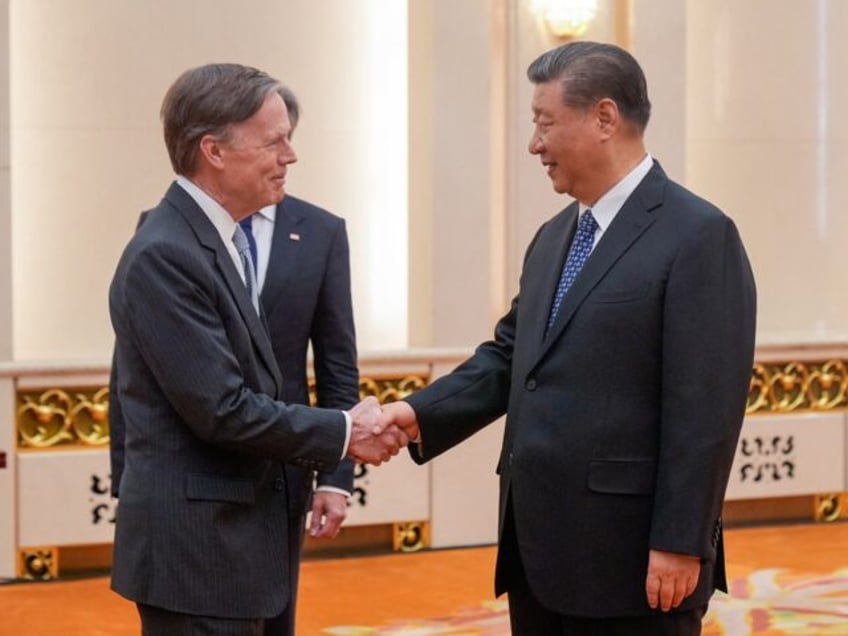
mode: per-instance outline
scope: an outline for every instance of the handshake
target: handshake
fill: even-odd
[[[352,421],[350,438],[347,455],[356,461],[377,466],[394,456],[411,441],[417,443],[419,436],[418,422],[414,411],[410,405],[402,401],[390,403],[381,407],[378,400],[370,395],[348,411]]]

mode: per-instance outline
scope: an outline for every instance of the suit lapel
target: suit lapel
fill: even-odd
[[[288,295],[286,289],[293,273],[301,257],[303,224],[304,216],[300,210],[296,200],[287,195],[277,207],[273,231],[271,249],[267,271],[261,294],[262,305],[266,308],[268,313],[272,315],[274,306]]]
[[[626,201],[594,249],[571,287],[564,297],[555,321],[543,343],[539,356],[543,356],[564,330],[582,303],[619,259],[654,221],[656,217],[653,211],[662,204],[663,192],[668,179],[657,162]],[[569,243],[574,230],[569,233]]]
[[[274,357],[267,331],[251,302],[245,286],[218,232],[194,200],[183,188],[173,183],[165,197],[182,214],[194,231],[201,246],[213,252],[215,256],[216,266],[231,294],[247,327],[256,348],[274,378],[278,391],[282,388],[282,379]]]
[[[533,337],[534,347],[542,345],[554,295],[576,227],[579,208],[575,201],[552,220],[549,232],[555,239],[538,246],[541,266],[541,275],[536,278],[529,278],[522,291],[521,307],[522,321],[526,323]],[[524,304],[525,298],[531,302]]]

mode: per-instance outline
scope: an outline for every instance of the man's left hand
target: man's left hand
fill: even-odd
[[[646,581],[646,591],[648,604],[653,609],[659,608],[665,612],[678,607],[684,599],[693,593],[697,585],[700,571],[700,560],[697,556],[654,550],[650,550],[647,576]]]
[[[319,490],[313,493],[313,501],[309,533],[312,537],[332,539],[336,537],[347,514],[347,497],[340,493]]]

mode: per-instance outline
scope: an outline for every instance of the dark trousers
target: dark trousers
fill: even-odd
[[[247,619],[243,620],[191,615],[171,611],[138,603],[137,607],[141,618],[142,630],[142,636],[263,636],[265,619]]]
[[[537,599],[530,588],[520,556],[515,530],[511,501],[507,505],[502,538],[501,554],[509,555],[499,566],[503,568],[503,575],[507,583],[511,630],[512,636],[700,636],[702,620],[706,607],[680,612],[658,613],[636,617],[586,618],[559,614],[542,605]]]

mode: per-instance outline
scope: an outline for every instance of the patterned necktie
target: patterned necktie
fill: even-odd
[[[585,210],[578,223],[576,232],[560,277],[551,309],[547,327],[548,331],[554,322],[565,294],[573,283],[586,261],[593,247],[595,232],[598,226],[590,210]]]
[[[257,244],[252,229],[252,222],[253,214],[238,222],[247,238],[252,259],[252,263],[254,268],[254,273],[257,273],[258,261],[258,257]]]
[[[244,231],[238,223],[235,228],[232,240],[237,250],[240,257],[245,277],[245,285],[255,310],[259,313],[259,304],[255,266],[252,259],[249,241]]]

